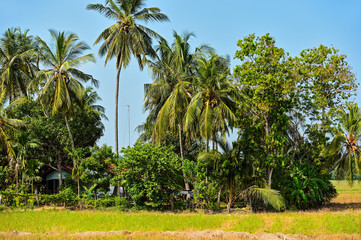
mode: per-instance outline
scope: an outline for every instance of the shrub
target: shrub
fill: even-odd
[[[330,175],[321,173],[319,169],[310,167],[307,165],[299,167],[294,167],[290,172],[289,178],[283,182],[284,186],[285,186],[282,191],[284,197],[288,208],[296,210],[297,209],[304,210],[312,208],[318,208],[327,203],[333,198],[337,196],[336,190],[330,181]]]
[[[153,208],[160,208],[170,204],[172,191],[177,189],[181,189],[183,182],[181,161],[179,157],[173,152],[171,147],[163,147],[156,145],[145,143],[137,143],[131,148],[122,148],[123,158],[120,162],[120,176],[123,180],[122,184],[129,194],[135,205],[140,206],[145,206],[146,202],[150,203]],[[115,181],[113,184],[117,184]]]
[[[64,206],[76,206],[78,204],[78,200],[77,196],[74,192],[71,187],[68,187],[63,190],[58,194],[59,200],[60,202],[64,203]]]

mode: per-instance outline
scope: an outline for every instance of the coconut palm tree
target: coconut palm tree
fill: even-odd
[[[28,85],[35,75],[36,68],[35,49],[35,42],[32,36],[28,34],[28,30],[22,32],[21,28],[11,28],[6,31],[0,41],[0,87],[3,89],[7,89],[10,101],[15,98],[28,95]]]
[[[105,114],[105,109],[103,106],[96,104],[97,102],[102,100],[99,96],[96,91],[94,91],[92,87],[86,87],[88,88],[84,88],[80,95],[80,100],[78,104],[80,108],[80,109],[86,112],[92,112],[104,119],[108,120],[107,116]]]
[[[191,50],[189,40],[193,36],[193,33],[186,33],[182,36],[174,32],[174,41],[172,45],[168,45],[166,41],[161,41],[157,49],[159,56],[157,61],[151,62],[150,65],[153,74],[154,82],[146,87],[146,96],[145,109],[150,111],[145,126],[152,131],[152,140],[159,143],[169,132],[174,133],[179,136],[180,155],[183,166],[184,153],[183,149],[184,144],[182,139],[183,133],[183,122],[185,111],[191,98],[191,86],[194,69],[194,54]],[[186,190],[190,190],[189,183],[185,180],[185,186]]]
[[[83,173],[83,169],[81,167],[81,163],[84,158],[85,154],[89,151],[88,150],[87,148],[77,148],[73,150],[68,150],[68,155],[72,158],[74,159],[72,174],[73,179],[76,179],[77,183],[77,188],[78,197],[80,197],[80,179]]]
[[[119,81],[121,70],[129,65],[132,55],[136,58],[141,69],[146,65],[146,55],[153,57],[157,56],[152,48],[152,37],[162,39],[161,36],[154,31],[143,25],[138,22],[166,21],[169,19],[165,14],[161,13],[159,8],[152,7],[150,8],[143,8],[144,4],[144,0],[105,0],[105,4],[89,4],[87,7],[88,10],[94,10],[102,14],[108,18],[116,21],[114,24],[104,30],[95,41],[95,44],[102,42],[99,50],[99,54],[105,57],[105,64],[114,57],[116,58],[116,68],[117,70],[115,94],[115,153],[118,154],[118,115]]]
[[[55,46],[52,48],[44,41],[40,38],[38,38],[40,50],[41,50],[41,60],[45,67],[50,67],[50,68],[39,71],[37,77],[38,83],[44,84],[44,87],[40,91],[38,97],[38,101],[47,106],[51,107],[53,116],[56,113],[61,113],[64,117],[73,150],[75,148],[73,139],[69,125],[69,117],[71,117],[73,113],[73,102],[81,99],[81,94],[83,90],[82,82],[86,82],[90,81],[93,85],[98,86],[98,81],[90,75],[80,71],[77,67],[84,63],[91,62],[95,62],[95,57],[91,54],[82,55],[84,51],[89,49],[89,46],[84,42],[80,42],[78,36],[72,33],[58,32],[54,30],[49,30],[53,41],[55,42]]]
[[[5,104],[7,97],[7,93],[6,89],[0,91],[0,144],[3,146],[7,153],[8,158],[10,159],[9,164],[9,168],[14,171],[16,184],[18,187],[18,171],[20,166],[16,159],[16,155],[14,149],[14,142],[12,138],[12,134],[17,131],[17,128],[24,125],[22,121],[17,119],[13,119],[8,116],[8,111],[17,104],[25,101],[27,99],[21,98],[16,100],[12,102],[5,108]]]
[[[332,141],[325,149],[321,154],[324,156],[334,156],[336,155],[340,158],[330,168],[328,172],[330,173],[336,169],[336,174],[341,175],[345,175],[350,185],[354,184],[353,183],[354,174],[360,174],[361,166],[361,147],[360,143],[361,135],[361,110],[356,103],[347,103],[345,109],[343,108],[338,111],[339,123],[336,133]]]
[[[217,55],[211,50],[208,54],[200,53],[197,56],[197,68],[194,81],[193,82],[193,96],[188,107],[185,117],[185,129],[188,134],[194,134],[202,136],[206,141],[206,152],[208,151],[209,141],[213,139],[214,147],[216,142],[217,134],[220,133],[225,140],[229,127],[232,127],[236,119],[235,111],[236,109],[236,103],[235,101],[239,96],[237,89],[233,86],[230,79],[229,60]]]
[[[193,36],[193,33],[185,33],[182,37],[175,32],[173,32],[174,42],[170,47],[165,41],[161,41],[157,50],[159,53],[159,59],[150,64],[153,74],[154,82],[146,88],[146,96],[145,109],[149,110],[151,119],[154,124],[153,131],[153,139],[158,142],[165,136],[167,131],[183,134],[183,120],[186,109],[192,96],[191,88],[194,72],[194,54],[190,49],[189,39]],[[181,138],[180,139],[180,146],[181,158],[183,154]]]
[[[28,133],[23,131],[10,137],[11,142],[12,140],[13,146],[13,151],[15,156],[16,164],[16,175],[18,175],[18,171],[20,168],[22,174],[21,179],[21,183],[23,186],[26,179],[27,168],[28,164],[28,160],[30,160],[28,157],[30,149],[32,149],[36,148],[40,146],[38,141],[35,139],[30,138],[29,134]],[[16,176],[16,188],[18,191],[18,176]]]

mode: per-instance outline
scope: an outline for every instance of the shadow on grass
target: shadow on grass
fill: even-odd
[[[336,211],[353,210],[360,210],[361,212],[361,202],[354,202],[342,203],[336,202],[332,202],[328,204],[324,206],[324,208],[330,211]]]

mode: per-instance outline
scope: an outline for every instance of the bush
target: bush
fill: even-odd
[[[137,143],[131,148],[122,148],[123,157],[122,161],[119,161],[119,170],[120,175],[118,179],[123,179],[122,185],[124,186],[136,206],[145,206],[147,202],[154,208],[161,208],[170,204],[172,191],[182,189],[183,181],[181,161],[179,157],[174,153],[171,147],[163,147],[156,145],[145,143]],[[119,183],[113,181],[114,186]]]
[[[113,196],[107,196],[104,198],[100,198],[96,200],[92,198],[87,197],[83,197],[80,199],[80,203],[84,208],[91,209],[101,209],[111,207],[117,207],[123,210],[125,209],[129,209],[131,206],[129,202],[125,197]]]
[[[59,199],[63,204],[64,202],[64,206],[76,206],[78,204],[78,200],[77,196],[74,192],[71,187],[69,187],[62,190],[58,195]]]
[[[39,196],[39,200],[41,204],[47,204],[55,206],[61,204],[65,206],[77,206],[79,200],[74,192],[71,187],[68,187],[61,191],[60,192],[59,194],[47,195],[41,195]]]
[[[18,193],[17,194],[15,185],[11,185],[1,193],[2,197],[2,204],[5,206],[15,208],[33,207],[35,196],[34,198],[32,194],[28,194]]]
[[[319,169],[310,167],[307,165],[299,167],[295,166],[290,172],[289,178],[283,182],[284,189],[281,191],[286,202],[287,208],[295,210],[304,210],[312,208],[318,208],[329,202],[333,198],[337,196],[336,190],[330,181],[330,175],[321,173]]]

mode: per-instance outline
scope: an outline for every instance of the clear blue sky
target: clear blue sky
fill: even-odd
[[[322,44],[335,47],[348,56],[348,61],[357,77],[361,71],[361,34],[360,30],[361,22],[361,1],[355,0],[338,1],[334,0],[233,0],[214,1],[204,0],[149,0],[145,3],[150,7],[158,7],[170,18],[170,22],[164,23],[156,23],[149,25],[169,41],[172,41],[172,31],[176,30],[179,34],[185,31],[192,31],[197,35],[191,42],[194,47],[204,43],[213,46],[220,55],[231,55],[233,67],[238,63],[232,58],[237,48],[236,44],[238,40],[252,33],[259,36],[269,32],[275,38],[278,46],[283,48],[293,56],[298,55],[301,50],[316,47]],[[48,29],[74,32],[84,41],[93,47],[91,52],[97,55],[98,46],[93,46],[93,42],[103,29],[109,26],[112,22],[96,12],[84,10],[88,3],[104,3],[103,0],[0,0],[0,33],[11,27],[20,27],[24,29],[29,29],[32,35],[38,35],[48,42],[49,38]],[[121,75],[120,92],[120,118],[119,139],[120,147],[128,145],[127,105],[131,105],[131,144],[135,142],[139,135],[133,129],[145,120],[146,116],[143,112],[144,84],[152,81],[147,68],[141,73],[134,61]],[[104,68],[104,59],[97,57],[97,63],[84,66],[82,70],[100,80],[99,94],[103,100],[101,104],[105,107],[109,121],[105,121],[106,130],[104,137],[98,142],[114,146],[114,100],[116,71],[114,62],[110,62]]]

